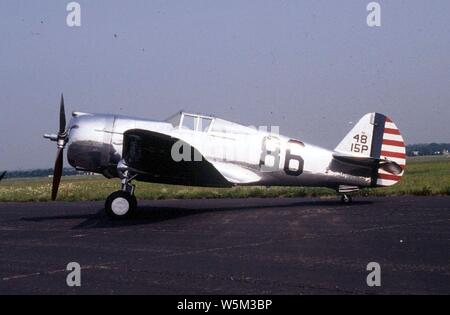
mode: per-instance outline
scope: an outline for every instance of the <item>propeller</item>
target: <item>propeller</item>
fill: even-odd
[[[64,98],[61,93],[60,109],[59,116],[59,129],[58,134],[45,134],[44,138],[57,142],[57,153],[54,168],[52,188],[52,192],[51,196],[52,200],[56,200],[57,195],[63,169],[63,156],[65,144],[66,144],[68,139],[68,135],[66,129],[66,120],[64,102]]]

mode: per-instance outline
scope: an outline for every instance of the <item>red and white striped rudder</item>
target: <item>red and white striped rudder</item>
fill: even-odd
[[[394,174],[381,168],[378,169],[378,174],[376,182],[377,186],[390,186],[396,184],[401,178],[404,172],[406,164],[406,153],[404,140],[397,126],[390,118],[383,115],[384,117],[384,126],[382,134],[382,144],[380,154],[380,159],[394,162],[402,168],[402,172],[398,174]]]

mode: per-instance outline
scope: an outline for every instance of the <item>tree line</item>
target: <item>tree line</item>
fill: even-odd
[[[423,144],[415,144],[407,145],[406,148],[406,153],[408,156],[423,155],[440,155],[444,154],[445,151],[450,151],[450,143],[427,143]]]
[[[41,177],[47,177],[51,175],[53,175],[53,169],[49,168],[50,169],[40,169],[22,170],[10,171],[6,174],[5,178],[20,178]],[[83,173],[72,168],[64,168],[63,171],[63,176],[70,175],[79,175]]]

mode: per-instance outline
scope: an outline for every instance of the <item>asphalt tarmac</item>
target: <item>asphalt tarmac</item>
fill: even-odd
[[[352,205],[342,205],[334,199],[324,200],[311,198],[275,199],[193,200],[140,201],[136,218],[118,222],[109,220],[102,210],[104,202],[0,203],[0,294],[422,294],[450,294],[450,197],[385,197],[357,198]],[[70,261],[81,265],[81,287],[69,287],[65,281],[69,272],[65,268]],[[365,280],[369,273],[366,269],[368,262],[377,262],[381,268],[381,286],[369,287]]]

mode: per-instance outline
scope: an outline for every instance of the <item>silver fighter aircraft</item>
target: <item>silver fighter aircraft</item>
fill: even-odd
[[[366,114],[359,120],[333,151],[328,150],[280,134],[245,126],[215,117],[181,112],[164,121],[158,121],[115,115],[74,112],[67,128],[64,107],[64,100],[61,95],[59,133],[43,136],[57,143],[57,154],[53,176],[52,199],[56,199],[63,168],[63,149],[68,148],[67,157],[70,164],[79,170],[103,174],[108,178],[120,178],[121,188],[108,197],[105,204],[106,213],[113,218],[131,217],[137,206],[132,180],[159,183],[210,187],[231,187],[237,185],[280,186],[317,186],[333,188],[342,195],[343,203],[351,203],[350,193],[364,187],[390,186],[398,182],[403,174],[405,166],[405,144],[397,126],[387,116],[377,113]]]

